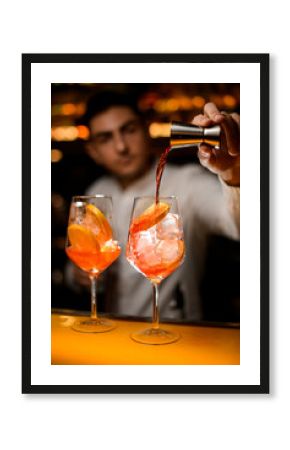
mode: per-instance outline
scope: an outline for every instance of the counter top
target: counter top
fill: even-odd
[[[240,365],[240,331],[238,327],[230,326],[202,324],[161,323],[160,327],[174,330],[180,334],[180,339],[175,343],[164,345],[146,345],[135,342],[130,337],[130,333],[149,327],[149,322],[116,318],[110,318],[116,323],[116,328],[111,331],[103,333],[82,333],[74,331],[71,327],[75,320],[80,319],[80,313],[63,311],[59,312],[53,311],[51,325],[51,363],[57,365],[97,365],[101,364],[108,365],[227,365]]]

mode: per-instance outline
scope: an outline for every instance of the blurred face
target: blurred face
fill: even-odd
[[[90,128],[91,138],[87,148],[89,155],[94,159],[96,163],[103,166],[125,184],[130,182],[142,175],[149,165],[150,154],[148,137],[140,118],[129,107],[123,106],[112,107],[104,112],[97,115],[90,120]]]

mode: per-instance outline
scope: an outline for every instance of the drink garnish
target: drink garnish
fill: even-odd
[[[68,228],[68,236],[71,246],[77,249],[85,251],[93,251],[95,252],[99,250],[99,244],[95,234],[89,229],[82,225],[78,224],[70,224]]]
[[[170,209],[170,205],[164,202],[157,202],[159,203],[154,203],[149,207],[140,215],[133,219],[131,226],[131,232],[135,233],[136,232],[144,231],[150,228],[158,223],[166,216]]]
[[[88,219],[93,223],[89,225],[95,225],[95,229],[96,228],[99,230],[98,235],[98,240],[105,242],[111,239],[112,239],[112,230],[110,225],[107,219],[103,213],[96,206],[92,204],[87,204],[86,207],[86,214]]]

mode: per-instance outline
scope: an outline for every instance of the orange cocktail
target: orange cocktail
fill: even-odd
[[[148,344],[165,344],[174,342],[178,339],[177,335],[169,330],[165,330],[159,326],[158,289],[159,284],[182,264],[185,253],[185,249],[183,237],[183,230],[181,218],[178,212],[177,201],[175,197],[162,198],[157,201],[154,197],[137,197],[134,202],[126,252],[127,259],[132,266],[146,277],[151,283],[153,287],[153,314],[152,327],[143,331],[133,334],[132,338],[138,342]]]
[[[78,223],[73,222],[68,225],[68,234],[69,244],[66,248],[66,252],[70,259],[79,267],[83,270],[91,274],[98,274],[105,270],[119,255],[121,250],[117,242],[113,240],[113,234],[112,229],[105,215],[93,204],[86,204],[84,207],[84,213],[82,216],[82,220]]]
[[[133,267],[153,282],[159,283],[173,272],[182,262],[184,255],[184,246],[182,226],[180,216],[177,214],[169,212],[170,205],[163,202],[152,205],[148,208],[140,215],[132,220],[130,228],[126,257]]]
[[[121,251],[119,244],[114,238],[112,227],[110,223],[112,219],[112,201],[110,197],[100,196],[80,196],[73,198],[70,210],[70,215],[67,233],[66,253],[73,263],[87,273],[91,280],[92,286],[92,306],[91,319],[74,326],[74,330],[86,332],[102,332],[112,329],[112,325],[97,317],[96,306],[96,281],[98,276],[117,259]]]

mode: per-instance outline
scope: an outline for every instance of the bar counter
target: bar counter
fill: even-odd
[[[201,324],[183,323],[160,323],[161,327],[177,331],[180,335],[180,339],[175,343],[163,345],[151,345],[139,344],[130,338],[131,333],[148,327],[150,323],[138,320],[110,317],[116,324],[116,328],[111,331],[103,333],[82,333],[74,331],[71,327],[74,322],[83,316],[81,312],[53,310],[51,324],[51,364],[58,365],[236,365],[240,364],[240,333],[239,326],[235,324],[213,324],[205,323]]]

